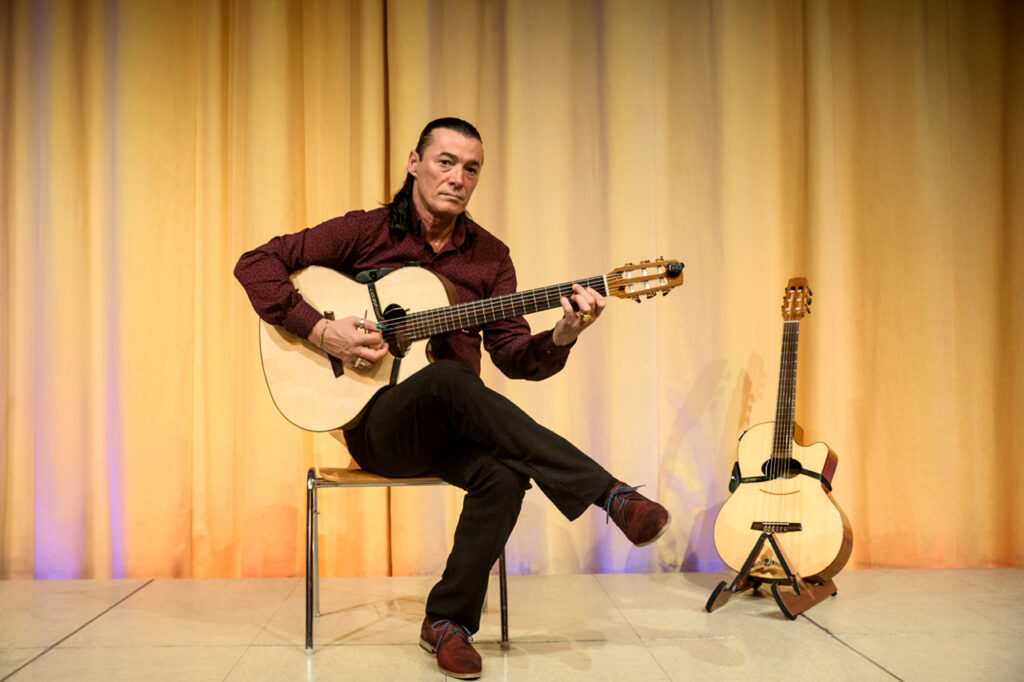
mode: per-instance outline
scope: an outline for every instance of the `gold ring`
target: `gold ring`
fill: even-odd
[[[580,318],[583,323],[587,323],[592,319],[592,315],[589,313],[581,313]]]

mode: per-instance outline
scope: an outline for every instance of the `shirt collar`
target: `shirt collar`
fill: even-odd
[[[468,247],[475,233],[475,223],[467,217],[465,212],[458,216],[450,241],[453,247],[457,250],[462,250]],[[413,232],[423,240],[423,228],[421,219],[415,207],[410,204],[412,220]]]

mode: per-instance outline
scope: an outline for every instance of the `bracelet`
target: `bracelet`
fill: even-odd
[[[323,343],[326,330],[329,325],[330,321],[325,319],[325,324],[323,325],[320,337],[319,346],[323,350]]]

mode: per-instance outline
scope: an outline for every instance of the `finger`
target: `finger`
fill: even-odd
[[[593,312],[595,305],[593,297],[585,290],[581,287],[579,287],[579,292],[573,296],[577,308],[581,314],[589,314]]]
[[[592,288],[588,287],[585,292],[586,298],[586,304],[581,304],[581,310],[589,314],[593,317],[597,317],[604,309],[606,301],[602,295]]]
[[[572,303],[569,298],[565,296],[560,296],[560,302],[562,307],[566,318],[572,319],[575,315],[576,312],[574,308]]]
[[[356,336],[354,342],[356,345],[376,348],[382,343],[383,339],[381,333],[375,330],[366,330]]]
[[[364,346],[360,346],[353,349],[349,359],[349,364],[358,365],[361,361],[365,362],[367,367],[377,363],[387,352],[387,344],[383,344],[381,347],[372,349]]]

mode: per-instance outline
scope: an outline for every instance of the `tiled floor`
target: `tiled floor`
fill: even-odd
[[[491,592],[492,606],[476,639],[484,660],[484,680],[976,680],[1024,680],[1024,569],[981,570],[894,570],[846,571],[837,576],[838,596],[818,605],[791,622],[783,617],[772,599],[742,594],[710,615],[703,608],[717,581],[731,576],[707,573],[632,575],[510,576],[510,650],[500,649],[496,584]],[[293,578],[253,580],[0,581],[0,679],[5,680],[441,680],[443,675],[416,644],[430,578],[324,578],[313,654],[304,652],[303,580]]]

